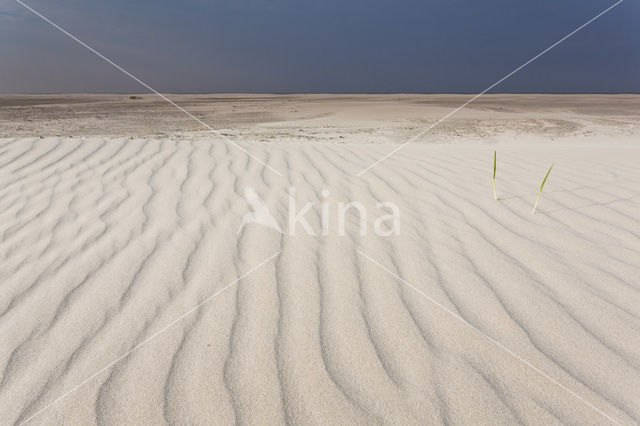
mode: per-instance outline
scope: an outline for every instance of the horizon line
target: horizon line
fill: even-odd
[[[469,95],[475,94],[475,92],[238,92],[234,91],[226,92],[181,92],[163,91],[162,94],[175,95],[278,95],[282,96],[293,95],[381,95]],[[103,92],[0,92],[0,96],[59,95],[130,95],[142,96],[155,94],[150,92],[122,92],[118,91],[110,92]],[[535,92],[500,92],[488,93],[483,96],[500,95],[640,95],[640,92]]]

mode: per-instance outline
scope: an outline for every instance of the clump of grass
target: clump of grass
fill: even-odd
[[[493,188],[494,198],[497,202],[498,199],[496,191],[495,181],[496,173],[496,160],[497,154],[495,150],[494,151],[493,172]]]
[[[131,95],[133,96],[129,96],[130,101],[131,100],[135,100],[142,99],[142,97],[137,97],[139,96]]]
[[[543,188],[552,169],[554,165],[555,164],[552,164],[548,171],[543,180],[535,203],[532,211],[532,215],[534,214],[542,194]]]

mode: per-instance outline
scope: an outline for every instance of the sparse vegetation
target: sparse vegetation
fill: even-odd
[[[495,150],[494,151],[493,172],[493,191],[495,200],[497,201],[498,199],[496,191],[495,181],[496,175],[496,160],[497,154]]]
[[[131,95],[133,96],[129,96],[130,101],[131,100],[135,100],[142,99],[142,97],[137,97],[139,96]]]
[[[538,195],[532,211],[532,215],[534,214],[542,194],[543,188],[552,169],[554,165],[552,164],[544,178],[540,187],[539,193]]]

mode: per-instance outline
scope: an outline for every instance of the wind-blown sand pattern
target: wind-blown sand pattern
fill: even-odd
[[[446,99],[423,97],[406,105],[393,100],[291,100],[275,97],[273,120],[249,122],[223,130],[254,155],[284,175],[280,177],[217,137],[189,131],[154,136],[152,127],[134,137],[76,132],[87,124],[85,117],[32,124],[29,137],[4,120],[0,149],[0,424],[310,424],[603,424],[640,422],[640,157],[637,97],[606,98],[598,111],[570,110],[562,96],[529,107],[518,96],[505,103],[495,98],[452,119],[359,178],[357,174],[449,107]],[[330,236],[308,236],[300,226],[295,237],[251,223],[236,233],[248,209],[243,190],[250,185],[263,198],[282,227],[287,224],[287,188],[296,187],[298,208],[307,201],[317,202],[306,218],[314,229],[321,230],[320,203],[325,199],[330,207]],[[372,232],[379,201],[392,201],[401,208],[401,235],[381,238]],[[336,204],[356,200],[368,207],[368,235],[360,236],[356,215],[349,216],[346,236],[337,236]],[[561,384],[550,381],[357,252],[361,251]],[[552,162],[556,162],[535,217],[530,214],[542,177]],[[498,149],[497,202],[493,199],[491,181],[493,150]],[[222,289],[226,289],[146,343],[137,346]],[[20,105],[2,109],[3,118],[25,113]],[[237,108],[269,110],[253,98]],[[46,130],[63,131],[68,124],[75,135],[53,136]],[[276,253],[274,259],[234,282]],[[45,114],[46,104],[32,114]],[[285,110],[298,110],[289,120]]]

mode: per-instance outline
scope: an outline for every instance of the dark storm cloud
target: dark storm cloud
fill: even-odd
[[[545,0],[537,1],[487,0],[370,1],[352,0],[270,0],[158,1],[34,0],[26,2],[160,91],[171,92],[416,92],[421,93],[478,92],[613,3],[600,0]],[[640,3],[628,0],[494,90],[498,92],[640,92]],[[140,92],[144,89],[13,1],[0,0],[0,92]]]

